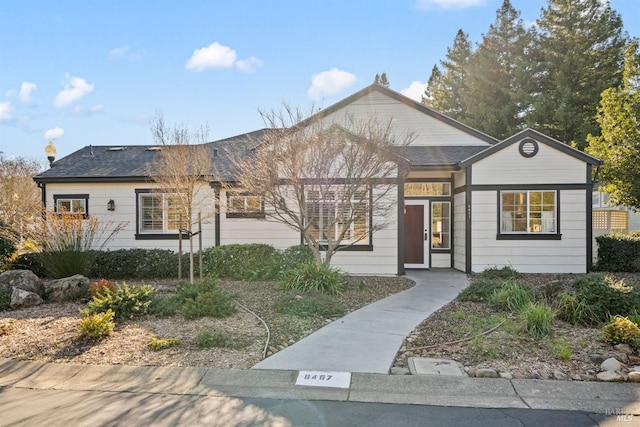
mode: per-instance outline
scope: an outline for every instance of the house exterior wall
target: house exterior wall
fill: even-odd
[[[346,118],[350,116],[357,121],[368,121],[372,114],[376,114],[379,121],[384,124],[389,120],[393,119],[393,129],[395,137],[401,140],[409,130],[415,138],[411,145],[432,145],[436,146],[449,145],[484,145],[489,146],[489,144],[467,133],[388,96],[375,91],[368,94],[339,110],[325,116],[323,124],[327,126],[334,124],[343,125],[348,122]]]
[[[454,236],[453,241],[453,267],[458,270],[465,271],[466,255],[466,193],[461,192],[454,195],[453,210],[453,232]]]

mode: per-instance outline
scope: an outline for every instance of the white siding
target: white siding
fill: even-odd
[[[453,247],[454,268],[458,270],[465,271],[466,265],[466,215],[465,192],[454,195],[453,211],[454,249]]]
[[[537,184],[548,183],[552,184],[571,183],[584,183],[586,178],[586,164],[582,161],[542,143],[539,143],[539,151],[534,157],[530,158],[523,157],[519,152],[519,144],[517,142],[477,162],[472,165],[472,184]]]
[[[432,253],[431,258],[431,267],[434,268],[451,268],[451,255],[449,254]]]
[[[560,224],[561,240],[497,240],[498,214],[497,191],[473,191],[472,196],[473,211],[472,216],[472,271],[478,272],[490,267],[510,266],[523,273],[586,273],[586,190],[561,190],[560,195]]]
[[[445,123],[381,93],[374,91],[339,110],[325,117],[325,125],[335,123],[344,126],[347,122],[346,118],[350,116],[357,121],[368,120],[375,113],[381,123],[385,123],[389,120],[393,120],[393,127],[397,138],[403,138],[407,131],[411,131],[415,139],[411,145],[433,145],[437,146],[448,145],[484,145],[489,146],[490,144],[450,125]]]

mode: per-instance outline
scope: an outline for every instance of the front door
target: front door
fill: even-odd
[[[428,229],[429,219],[429,201],[425,200],[405,200],[404,213],[404,251],[405,255],[404,264],[405,268],[429,268],[429,246],[430,248],[429,239],[430,234]]]

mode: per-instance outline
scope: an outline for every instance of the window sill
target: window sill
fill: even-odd
[[[355,251],[353,252],[362,251],[373,251],[373,245],[369,244],[356,244],[352,245],[339,245],[337,249],[341,252],[346,252]],[[326,245],[320,245],[319,248],[322,251],[326,251]]]
[[[496,236],[496,240],[562,240],[562,234],[552,234],[534,233],[529,234],[499,234]]]
[[[179,234],[175,233],[174,234],[152,233],[136,233],[135,236],[135,240],[179,240]],[[183,234],[182,237],[184,240],[189,238],[187,234]]]
[[[226,213],[226,218],[239,218],[260,219],[265,219],[266,216],[265,213],[261,213],[257,212],[253,213],[228,213],[230,212]]]

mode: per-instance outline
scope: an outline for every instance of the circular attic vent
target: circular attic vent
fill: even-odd
[[[521,141],[519,147],[519,151],[522,156],[529,158],[533,157],[537,154],[538,150],[538,144],[534,139],[528,138]]]

